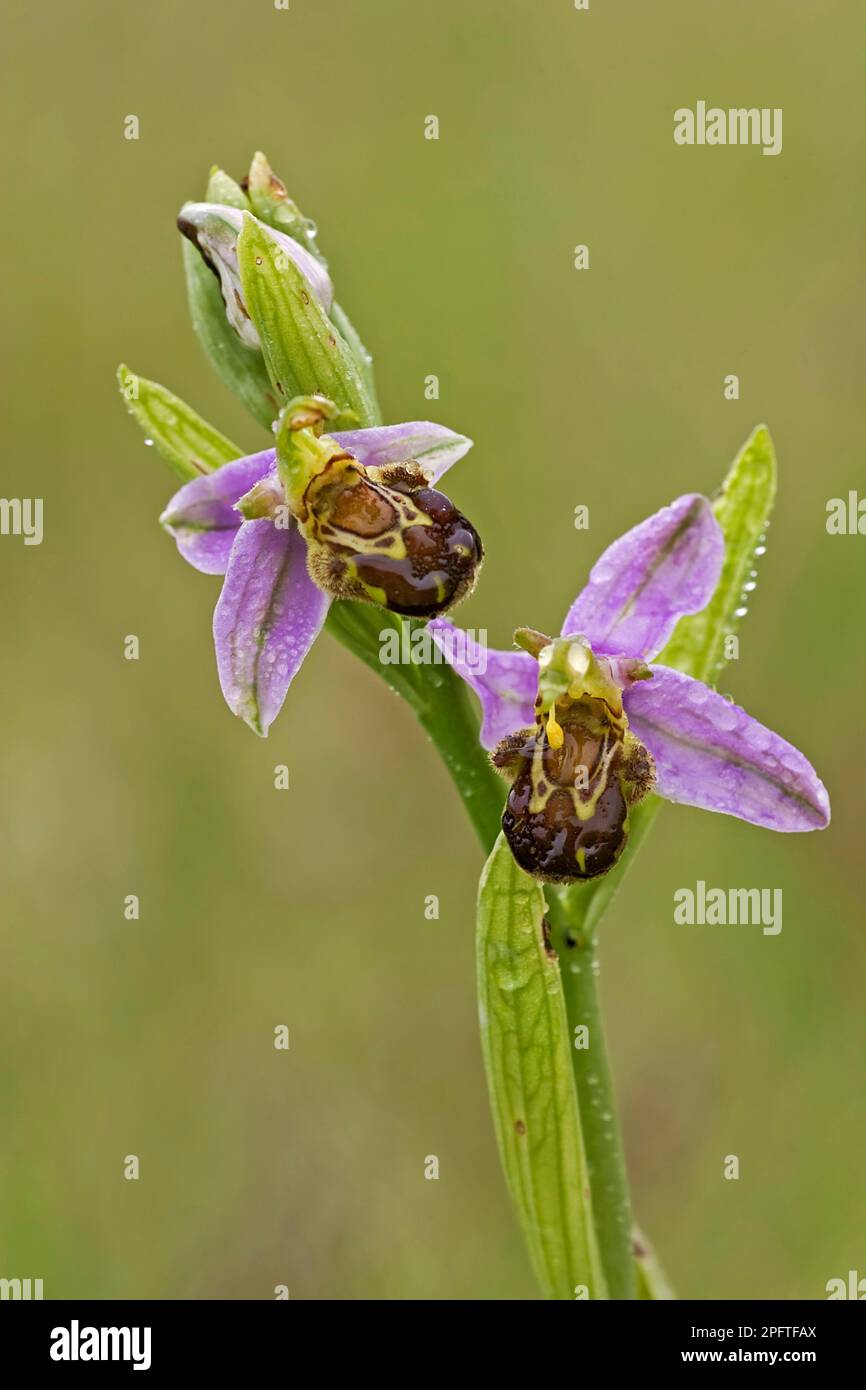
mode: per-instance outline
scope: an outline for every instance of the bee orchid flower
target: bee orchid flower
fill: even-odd
[[[522,628],[514,635],[521,651],[487,651],[485,664],[463,643],[454,643],[451,624],[440,618],[430,624],[431,633],[447,659],[478,695],[484,713],[480,739],[511,783],[502,825],[518,864],[541,881],[563,882],[596,877],[612,868],[627,841],[629,807],[652,789],[666,799],[726,814],[784,833],[825,828],[831,818],[828,793],[810,763],[796,748],[703,682],[656,662],[680,617],[703,610],[717,586],[724,557],[724,538],[708,500],[691,493],[681,497],[619,538],[603,553],[565,617],[559,639]]]
[[[418,616],[445,611],[469,590],[481,559],[481,543],[471,525],[433,484],[472,447],[469,439],[435,422],[415,422],[322,434],[323,423],[338,411],[320,396],[294,400],[282,415],[275,448],[237,459],[182,486],[159,519],[174,538],[183,557],[198,571],[226,576],[214,616],[214,636],[220,684],[230,709],[263,737],[282,706],[290,684],[323,625],[333,596],[358,598]]]

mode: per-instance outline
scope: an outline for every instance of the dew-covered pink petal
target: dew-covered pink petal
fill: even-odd
[[[831,818],[828,793],[807,758],[787,741],[698,680],[655,664],[652,679],[631,685],[624,693],[624,703],[632,730],[655,757],[660,796],[729,815],[784,833],[825,828]]]
[[[282,706],[290,684],[323,624],[331,601],[309,578],[306,563],[306,543],[297,528],[281,529],[268,518],[243,522],[237,532],[222,591],[214,616],[214,636],[220,682],[228,706],[256,732],[264,736]]]
[[[472,441],[440,424],[422,421],[340,432],[333,436],[341,445],[364,465],[370,467],[411,460],[418,462],[424,470],[430,482],[434,483],[472,447]]]
[[[204,573],[225,574],[232,546],[242,519],[233,505],[274,466],[275,450],[267,450],[260,453],[235,460],[212,472],[185,484],[173,497],[160,518],[161,524],[174,536],[180,552],[189,563]]]
[[[705,608],[718,582],[724,555],[724,538],[707,498],[691,493],[676,500],[613,542],[594,565],[589,581],[568,612],[562,628],[562,635],[584,635],[596,651],[652,658],[660,652],[680,617]]]

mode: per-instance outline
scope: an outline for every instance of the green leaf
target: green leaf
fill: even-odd
[[[218,280],[202,259],[199,253],[188,241],[184,239],[183,254],[189,304],[193,327],[211,364],[222,381],[238,397],[257,420],[269,430],[279,411],[278,399],[272,388],[262,355],[258,350],[246,346],[228,322]]]
[[[573,1300],[580,1285],[591,1299],[607,1298],[593,1221],[589,1178],[571,1061],[571,1048],[557,957],[546,942],[542,888],[517,867],[504,836],[500,834],[481,877],[478,902],[477,961],[482,1043],[495,1126],[506,1179],[521,1222],[535,1272],[547,1298]]]
[[[671,1301],[676,1297],[652,1248],[641,1231],[634,1229],[635,1264],[637,1279],[638,1299],[646,1301]]]
[[[747,606],[750,591],[746,591],[755,560],[755,551],[762,541],[776,493],[776,458],[769,432],[765,426],[758,426],[737,455],[713,504],[725,541],[725,557],[719,583],[709,604],[702,612],[681,618],[658,661],[701,680],[713,682],[726,663],[725,640],[736,633],[741,610]]]
[[[376,417],[376,409],[349,346],[324,312],[296,264],[278,250],[251,216],[246,216],[238,242],[238,258],[244,301],[261,340],[264,358],[273,387],[282,405],[297,395],[322,393],[344,410],[353,411],[361,428],[369,425]]]
[[[163,457],[180,477],[187,480],[206,474],[241,456],[243,451],[214,428],[179,398],[158,383],[135,375],[125,365],[121,365],[117,372],[120,389],[130,412]]]

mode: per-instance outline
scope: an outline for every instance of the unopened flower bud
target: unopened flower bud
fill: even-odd
[[[261,348],[261,342],[244,300],[238,263],[237,244],[246,214],[239,208],[222,204],[185,203],[176,221],[179,229],[199,251],[204,261],[218,277],[228,320],[244,344],[252,348]],[[287,234],[259,223],[272,247],[272,253],[278,266],[280,257],[293,261],[307,280],[326,313],[331,309],[332,287],[327,272],[319,261]]]

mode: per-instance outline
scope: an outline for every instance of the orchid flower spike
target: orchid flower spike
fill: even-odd
[[[654,662],[681,616],[703,610],[717,586],[724,557],[724,539],[708,500],[692,493],[681,497],[622,536],[604,552],[566,615],[558,639],[524,628],[514,635],[520,651],[477,653],[466,640],[455,642],[452,624],[439,618],[429,628],[446,659],[480,697],[483,717],[480,739],[511,784],[503,816],[503,830],[519,866],[542,881],[565,882],[595,878],[612,869],[627,842],[630,807],[652,790],[667,799],[730,815],[781,832],[824,829],[831,819],[828,793],[807,759],[793,746],[701,681]]]
[[[350,597],[380,604],[402,614],[426,617],[447,611],[469,591],[481,562],[482,546],[475,529],[434,485],[471,447],[471,440],[436,423],[416,422],[323,434],[325,421],[340,422],[337,408],[320,396],[298,398],[287,406],[278,424],[276,448],[238,459],[181,487],[160,518],[186,560],[201,572],[226,575],[213,620],[219,679],[230,709],[263,737],[281,708],[289,686],[323,625],[333,597]]]

